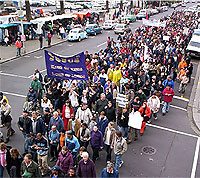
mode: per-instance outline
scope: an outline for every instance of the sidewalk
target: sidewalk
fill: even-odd
[[[198,66],[195,79],[194,82],[193,88],[191,94],[190,100],[188,106],[188,113],[189,117],[191,120],[194,127],[193,128],[197,134],[200,134],[200,64],[199,62]]]
[[[13,46],[0,46],[0,64],[2,64],[3,63],[11,60],[17,58],[16,55],[16,49],[15,45],[11,45]],[[35,39],[37,40],[30,40],[25,42],[25,48],[26,52],[25,54],[23,48],[22,50],[22,55],[30,54],[30,53],[40,50],[39,45],[39,40]],[[52,38],[52,46],[57,44],[62,43],[66,41],[66,39],[60,39],[58,35],[54,35]],[[46,47],[48,46],[47,43],[46,39],[43,39],[43,46]]]

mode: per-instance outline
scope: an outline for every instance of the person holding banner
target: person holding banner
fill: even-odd
[[[152,114],[150,107],[148,106],[146,101],[144,101],[142,105],[139,109],[140,110],[138,110],[143,118],[141,130],[140,128],[140,135],[142,136],[144,133],[146,126],[146,122],[149,121],[150,117],[151,119],[151,112]]]

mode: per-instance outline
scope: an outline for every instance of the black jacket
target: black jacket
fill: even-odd
[[[32,130],[32,122],[30,118],[30,117],[25,118],[22,116],[19,117],[18,126],[19,128],[23,128],[23,131],[22,132],[26,134],[30,134],[30,133]]]
[[[108,117],[109,122],[112,121],[116,121],[116,115],[114,107],[107,107],[106,109],[106,113],[105,111],[106,115],[107,119]]]

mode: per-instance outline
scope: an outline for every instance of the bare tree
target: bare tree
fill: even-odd
[[[30,21],[32,18],[31,13],[30,4],[29,0],[25,0],[26,14],[27,21]]]

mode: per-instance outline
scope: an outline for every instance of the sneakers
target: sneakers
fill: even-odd
[[[121,161],[121,164],[120,162],[119,168],[121,168],[124,162],[125,161]]]
[[[154,120],[157,120],[159,118],[155,117]]]
[[[150,124],[151,122],[151,120],[149,120],[146,122]]]

